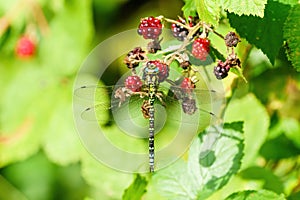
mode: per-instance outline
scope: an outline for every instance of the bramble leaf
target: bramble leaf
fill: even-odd
[[[133,183],[125,190],[122,199],[125,200],[140,200],[146,191],[147,182],[146,179],[138,174],[137,174],[135,179]]]
[[[300,4],[296,5],[298,6],[295,6],[291,9],[284,26],[283,30],[284,38],[287,40],[288,50],[289,59],[291,60],[293,65],[297,71],[300,71],[300,25],[299,21],[300,13]]]
[[[189,150],[189,157],[187,163],[182,160],[177,161],[176,163],[165,169],[158,171],[153,177],[156,184],[157,190],[161,195],[169,199],[179,200],[196,199],[205,199],[217,190],[224,186],[228,181],[232,175],[236,173],[240,166],[240,162],[243,155],[243,144],[242,133],[240,129],[242,122],[237,122],[224,125],[224,129],[218,126],[213,126],[199,134],[198,138],[195,139]],[[217,143],[213,142],[218,138]],[[221,131],[222,135],[218,135]]]
[[[207,0],[186,0],[185,3],[185,4],[182,9],[185,17],[194,16],[196,12],[201,20],[209,24],[216,26],[218,25],[218,23],[220,16],[220,7],[217,1],[215,0],[211,1]]]
[[[260,17],[264,17],[264,13],[265,5],[267,4],[267,0],[258,0],[254,1],[242,0],[220,0],[220,5],[222,5],[222,8],[228,11],[228,12],[236,14],[240,16],[243,15],[252,15]]]
[[[248,191],[244,191],[231,194],[230,196],[225,199],[226,200],[285,200],[285,198],[283,194],[279,195],[273,192],[266,190],[255,191],[253,190],[246,190]]]
[[[271,63],[274,64],[277,55],[283,43],[283,35],[284,23],[287,17],[290,6],[275,2],[270,1],[266,6],[264,13],[264,19],[256,16],[244,16],[246,15],[239,16],[235,14],[229,13],[228,14],[229,21],[232,27],[236,29],[240,36],[247,39],[247,41],[263,51],[268,57]]]

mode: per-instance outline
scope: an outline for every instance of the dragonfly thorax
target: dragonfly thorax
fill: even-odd
[[[158,83],[158,79],[159,69],[156,65],[152,64],[150,64],[148,63],[144,69],[143,72],[143,80],[144,80],[146,85],[152,84],[157,85]]]

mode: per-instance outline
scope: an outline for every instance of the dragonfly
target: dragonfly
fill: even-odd
[[[154,140],[156,128],[155,123],[156,123],[155,116],[156,109],[155,104],[161,104],[164,108],[175,104],[179,104],[183,113],[189,116],[199,112],[207,115],[216,120],[220,120],[213,112],[200,108],[204,104],[209,104],[215,101],[222,101],[223,94],[214,90],[193,88],[191,89],[183,89],[174,82],[168,79],[167,81],[170,87],[162,86],[159,81],[159,70],[157,66],[153,65],[147,65],[143,70],[143,78],[144,82],[140,91],[133,91],[122,85],[106,86],[83,86],[74,91],[76,96],[89,96],[92,98],[96,88],[102,98],[104,93],[109,95],[111,99],[100,98],[96,100],[96,105],[85,109],[80,116],[85,120],[95,120],[98,112],[109,111],[115,116],[118,117],[118,113],[133,104],[141,105],[140,110],[141,111],[135,112],[139,114],[133,114],[132,117],[142,114],[144,118],[148,120],[148,141],[149,171],[154,173],[155,165],[155,149]],[[196,116],[196,121],[190,120],[184,117],[181,119],[176,119],[177,115],[171,114],[170,118],[172,118],[180,122],[197,124],[199,119]],[[121,117],[121,119],[115,119],[115,121],[122,120],[126,120],[127,117]],[[105,119],[101,119],[100,120],[105,121]]]

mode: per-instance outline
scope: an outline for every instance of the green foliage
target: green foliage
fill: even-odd
[[[123,195],[122,200],[137,200],[141,199],[143,195],[146,191],[147,182],[146,179],[138,174],[137,174],[135,179],[133,183],[125,190]]]
[[[77,72],[82,62],[99,38],[107,38],[127,28],[136,28],[140,18],[152,15],[177,16],[181,8],[170,9],[170,5],[180,5],[183,1],[165,0],[156,5],[154,1],[145,2],[116,0],[108,2],[104,0],[86,1],[75,0],[71,1],[61,0],[49,1],[43,0],[26,2],[14,0],[0,2],[0,153],[0,199],[87,199],[91,200],[134,199],[156,200],[173,199],[234,199],[265,200],[284,199],[295,200],[300,198],[299,186],[300,124],[300,76],[295,70],[299,71],[300,33],[299,26],[300,7],[298,0],[268,0],[256,1],[234,0],[185,0],[182,9],[184,17],[197,16],[207,24],[211,24],[220,35],[225,35],[234,28],[241,37],[236,53],[241,60],[242,69],[231,69],[229,76],[223,82],[227,100],[224,110],[226,123],[221,127],[213,126],[203,131],[210,121],[201,117],[201,132],[193,141],[187,153],[175,162],[147,177],[120,172],[105,166],[84,150],[75,129],[72,113],[72,91]],[[106,138],[120,149],[139,153],[147,150],[147,141],[134,138],[120,133],[117,126],[104,127],[107,132]],[[33,30],[36,37],[37,51],[34,57],[27,59],[20,59],[15,56],[15,47],[18,37]],[[216,65],[213,60],[224,60],[228,50],[224,45],[224,40],[212,33],[208,36],[212,43],[210,55],[213,59],[206,63],[190,59],[200,72],[204,64]],[[166,126],[156,138],[157,150],[175,138],[173,123],[177,113],[171,108]],[[121,62],[115,61],[112,65],[113,69],[106,78],[110,83],[124,71]],[[130,107],[130,111],[136,122],[146,122],[140,114],[140,105],[135,104]],[[131,49],[131,41],[117,40],[109,51],[115,52],[123,45]],[[162,48],[166,50],[178,47],[179,41],[162,42]],[[109,97],[97,91],[96,100],[102,102]],[[109,121],[111,116],[101,110],[100,120]],[[176,68],[176,72],[182,72],[177,62],[171,62],[171,68]],[[101,66],[104,57],[101,53],[95,62]],[[234,72],[241,78],[245,77],[247,83],[235,78]],[[162,54],[149,56],[150,59],[161,58]],[[207,77],[209,83],[214,84],[215,78]],[[220,129],[220,135],[216,135],[215,127]],[[105,150],[101,153],[111,156],[110,152]],[[8,18],[9,26],[5,29]],[[98,149],[102,144],[93,147]],[[172,78],[177,76],[171,73]]]
[[[299,56],[300,48],[300,24],[299,20],[300,12],[300,5],[298,4],[291,9],[284,26],[284,37],[286,38],[288,47],[288,52],[289,58],[292,62],[297,71],[300,71],[300,60]]]
[[[226,198],[225,200],[272,200],[285,200],[284,196],[282,195],[277,195],[276,193],[269,191],[265,190],[255,191],[250,190],[246,191],[235,193]]]
[[[155,186],[161,195],[169,199],[179,200],[180,199],[205,199],[217,190],[224,186],[233,175],[237,172],[240,167],[240,163],[243,153],[243,136],[241,128],[242,126],[242,122],[235,122],[231,124],[225,124],[223,129],[220,127],[213,126],[199,134],[198,138],[194,140],[189,150],[189,155],[187,163],[182,160],[178,161],[174,164],[165,169],[161,170],[154,175],[154,182],[157,183]],[[218,137],[215,145],[209,146],[206,145],[211,142],[214,137]],[[216,136],[216,129],[219,129],[222,135]]]
[[[282,4],[275,2],[269,1],[266,6],[265,11],[264,18],[257,17],[253,16],[237,16],[239,15],[229,13],[228,16],[231,25],[236,29],[240,36],[247,39],[247,41],[263,51],[268,57],[271,63],[274,64],[276,56],[278,55],[279,50],[283,43],[283,33],[282,31],[284,27],[284,23],[287,17],[290,6]]]
[[[258,154],[259,149],[264,142],[266,138],[268,133],[269,121],[269,117],[263,105],[258,101],[254,95],[249,94],[240,99],[232,99],[230,103],[229,103],[227,107],[227,111],[225,114],[225,121],[244,121],[244,127],[245,143],[246,143],[244,152],[245,154],[242,164],[242,169],[253,164]]]
[[[267,4],[267,0],[256,1],[238,0],[220,0],[220,4],[223,6],[221,7],[231,13],[234,13],[240,16],[243,15],[251,15],[261,17],[261,18],[264,17],[264,13],[265,5]]]

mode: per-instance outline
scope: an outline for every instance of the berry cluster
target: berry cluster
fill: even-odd
[[[209,46],[210,44],[210,40],[206,38],[198,38],[193,42],[192,49],[192,54],[197,58],[203,61],[205,61],[208,55],[209,50],[210,50]]]
[[[169,19],[162,16],[156,17],[151,16],[140,19],[137,32],[145,39],[149,39],[150,41],[147,46],[147,51],[143,51],[141,47],[137,47],[130,51],[125,57],[124,62],[128,68],[132,70],[132,76],[129,76],[125,81],[125,87],[133,92],[138,92],[142,90],[143,82],[151,78],[151,76],[157,76],[157,80],[158,84],[167,80],[170,71],[169,67],[173,61],[175,61],[180,64],[183,76],[179,77],[175,81],[169,80],[168,81],[172,86],[180,88],[173,91],[175,96],[182,101],[182,106],[185,113],[192,113],[196,111],[195,101],[191,95],[196,85],[197,80],[193,80],[193,78],[198,71],[190,61],[191,56],[202,61],[206,61],[209,54],[211,42],[208,38],[209,31],[224,39],[227,48],[232,50],[232,52],[223,63],[220,59],[214,69],[214,73],[217,79],[222,79],[228,76],[228,73],[230,69],[237,66],[240,67],[240,61],[234,52],[234,49],[240,41],[236,33],[230,32],[224,37],[218,33],[209,25],[194,17],[190,17],[186,20],[180,17],[176,20]],[[150,54],[155,54],[161,50],[161,41],[160,37],[164,23],[170,23],[172,34],[177,40],[182,41],[182,45],[177,49],[173,49],[159,52],[158,57],[152,56],[152,60],[147,56]],[[137,74],[136,68],[141,65],[143,76],[140,78]],[[191,49],[187,48],[191,43]]]

